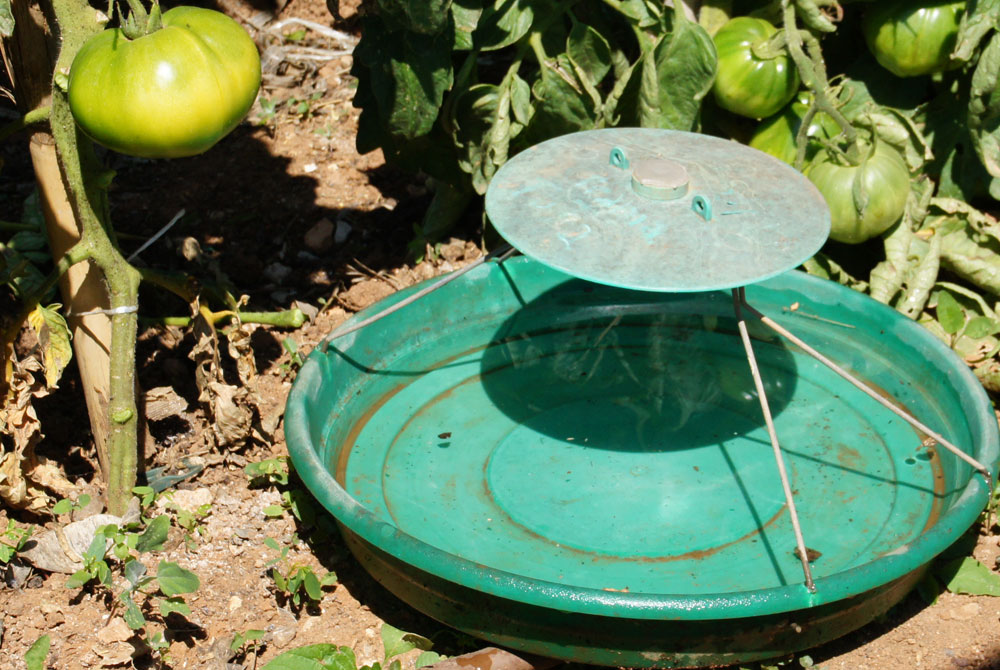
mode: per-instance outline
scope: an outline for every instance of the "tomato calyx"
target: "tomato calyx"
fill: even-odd
[[[159,30],[162,26],[162,15],[158,0],[154,0],[148,13],[140,0],[128,0],[130,13],[120,21],[122,33],[130,40],[134,40]],[[120,15],[122,10],[118,7]]]
[[[755,42],[750,45],[750,50],[754,57],[762,61],[771,60],[781,57],[787,57],[787,39],[785,29],[779,28],[773,35],[766,39],[762,39]]]

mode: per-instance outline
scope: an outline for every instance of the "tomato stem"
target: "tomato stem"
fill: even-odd
[[[854,147],[858,140],[857,132],[846,118],[832,102],[827,94],[828,83],[825,66],[817,39],[810,32],[798,30],[796,19],[796,10],[792,0],[782,0],[783,16],[783,25],[787,35],[787,44],[789,53],[795,63],[803,83],[813,92],[814,102],[810,107],[828,114],[840,127],[850,147]],[[852,153],[854,149],[848,148],[848,154]],[[798,155],[795,163],[798,167]],[[808,56],[804,47],[810,52]]]
[[[107,451],[106,494],[109,513],[120,515],[125,512],[136,478],[138,413],[136,404],[135,359],[139,273],[124,258],[117,246],[111,224],[106,185],[106,170],[96,155],[93,142],[80,132],[71,113],[66,92],[53,85],[50,124],[73,211],[81,231],[80,241],[71,250],[90,260],[104,275],[110,299],[111,315],[110,375],[107,416],[124,419],[109,422]],[[53,0],[53,7],[62,38],[62,45],[56,64],[56,71],[67,72],[74,57],[86,40],[102,28],[93,18],[93,10],[85,0]]]
[[[0,128],[0,142],[4,141],[13,134],[36,123],[40,123],[49,119],[51,108],[48,104],[27,112],[24,116],[1,127]]]

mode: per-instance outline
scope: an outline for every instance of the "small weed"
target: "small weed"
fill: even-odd
[[[67,498],[60,500],[54,504],[51,510],[54,515],[58,516],[72,513],[85,507],[91,502],[91,497],[87,494],[82,494],[75,501]]]
[[[270,125],[275,122],[278,107],[280,103],[268,98],[262,97],[258,100],[261,108],[253,122],[253,125],[261,126]]]
[[[261,670],[284,670],[290,668],[307,667],[316,670],[401,670],[402,665],[399,659],[395,657],[417,648],[423,651],[417,659],[416,668],[423,667],[444,658],[431,650],[432,642],[428,639],[419,635],[402,631],[384,623],[381,632],[385,653],[382,661],[359,667],[353,651],[348,647],[325,644],[308,645],[284,652],[264,666]]]
[[[50,649],[50,638],[48,634],[44,634],[37,639],[25,653],[24,658],[24,662],[27,670],[45,670],[46,662]]]
[[[307,118],[311,118],[314,112],[313,104],[323,97],[323,91],[317,91],[305,98],[301,99],[293,97],[288,99],[285,104],[288,113],[303,119]]]
[[[290,548],[298,543],[298,537],[293,534],[289,544],[283,547],[273,538],[266,538],[263,543],[273,550],[278,552],[279,556],[266,564],[270,569],[269,573],[274,583],[276,590],[290,600],[295,607],[312,604],[317,604],[322,600],[324,587],[335,585],[337,581],[337,576],[333,571],[327,572],[321,577],[316,574],[310,566],[303,564],[292,564],[282,570],[279,564],[286,563]]]
[[[288,378],[294,377],[295,373],[301,368],[304,363],[304,359],[300,353],[298,344],[292,337],[287,337],[282,340],[282,347],[289,355],[289,361],[280,365],[283,377]]]
[[[158,655],[161,663],[166,662],[165,653],[169,645],[160,633],[150,634],[145,630],[147,619],[142,607],[157,604],[160,617],[166,619],[172,612],[187,617],[192,612],[182,596],[197,591],[200,584],[197,575],[173,562],[159,561],[155,575],[148,574],[148,567],[138,558],[145,554],[162,550],[167,538],[171,521],[169,515],[161,515],[152,519],[140,533],[138,529],[110,524],[98,529],[90,546],[83,556],[83,568],[70,576],[66,583],[67,588],[80,588],[92,586],[110,596],[112,616],[121,607],[121,617],[130,628],[145,635],[144,639]]]
[[[288,42],[296,43],[302,41],[306,36],[308,32],[304,29],[298,29],[284,35],[284,39]]]
[[[23,528],[19,528],[12,519],[9,519],[6,530],[0,536],[0,564],[7,565],[23,547],[32,534],[33,527]]]
[[[242,660],[252,652],[256,658],[259,654],[262,646],[261,642],[265,634],[265,630],[255,629],[250,629],[236,634],[230,644],[230,650],[235,654],[237,659]]]
[[[287,486],[289,482],[290,468],[287,457],[277,457],[245,465],[244,472],[249,478],[252,486],[270,485],[279,486]]]

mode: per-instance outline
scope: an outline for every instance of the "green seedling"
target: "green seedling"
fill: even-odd
[[[253,124],[259,126],[270,125],[275,121],[277,109],[279,103],[269,98],[262,97],[258,100],[261,108]]]
[[[52,508],[52,514],[59,516],[69,514],[84,508],[91,502],[91,496],[87,494],[82,494],[75,501],[67,498],[62,499],[55,503]]]
[[[287,457],[276,457],[258,462],[248,464],[244,469],[245,474],[250,478],[251,485],[256,486],[267,485],[288,486],[291,468]]]
[[[301,368],[304,363],[304,359],[299,352],[298,344],[292,337],[287,337],[282,340],[282,346],[289,355],[289,361],[279,366],[282,371],[284,377],[291,377]]]
[[[293,535],[289,545],[282,547],[274,538],[266,538],[263,543],[271,549],[278,552],[279,556],[266,563],[270,575],[277,591],[285,596],[296,607],[312,604],[317,604],[322,600],[324,587],[334,586],[337,582],[337,575],[332,571],[327,572],[320,577],[310,566],[303,564],[292,564],[282,570],[279,564],[287,563],[289,550],[291,546],[298,543],[298,537]]]
[[[32,527],[24,528],[19,528],[12,519],[8,519],[7,528],[0,536],[0,564],[7,565],[23,547],[32,534]]]
[[[242,659],[251,653],[258,657],[261,647],[261,642],[265,634],[265,630],[255,629],[250,629],[236,634],[230,644],[230,651],[234,653],[238,659]]]
[[[200,584],[197,575],[173,562],[159,561],[155,575],[149,575],[147,565],[138,559],[141,555],[162,550],[167,538],[170,525],[170,516],[162,515],[151,520],[141,533],[110,524],[99,528],[90,546],[83,556],[84,567],[69,577],[66,584],[67,588],[80,588],[93,584],[111,597],[113,615],[120,606],[123,619],[132,630],[142,630],[148,622],[135,599],[141,594],[143,602],[157,602],[160,616],[165,619],[172,613],[190,616],[190,610],[182,595],[196,591]],[[116,592],[115,585],[116,577],[124,577],[124,585]]]
[[[50,649],[50,638],[48,634],[44,634],[37,639],[25,653],[24,660],[27,670],[45,670],[46,662]]]
[[[353,651],[348,647],[340,647],[330,644],[313,644],[289,650],[272,659],[262,670],[291,670],[301,668],[309,668],[313,670],[384,670],[401,670],[401,661],[396,657],[415,649],[423,650],[416,660],[416,668],[423,667],[444,658],[431,650],[432,643],[429,639],[419,635],[402,631],[384,623],[381,633],[385,653],[382,661],[359,667]]]

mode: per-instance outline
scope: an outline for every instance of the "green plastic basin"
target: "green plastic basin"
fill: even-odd
[[[707,666],[762,659],[812,647],[860,627],[903,598],[932,559],[973,524],[989,498],[990,483],[946,450],[927,445],[922,435],[820,364],[755,323],[750,328],[792,482],[817,589],[805,589],[781,486],[726,292],[667,294],[624,290],[574,279],[523,257],[482,266],[415,303],[310,355],[297,378],[286,406],[285,433],[293,464],[312,493],[337,519],[354,554],[372,575],[411,606],[451,626],[513,649],[588,663],[640,667]],[[920,326],[866,296],[795,271],[747,288],[748,301],[995,470],[1000,453],[996,418],[983,389],[961,360]],[[410,288],[353,317],[361,320],[418,289]]]

